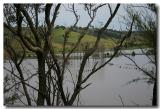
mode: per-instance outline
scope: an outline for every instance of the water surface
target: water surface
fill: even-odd
[[[81,92],[80,97],[80,102],[79,106],[122,106],[122,104],[119,96],[121,96],[125,106],[138,106],[136,105],[145,106],[151,106],[151,102],[153,85],[148,85],[145,81],[141,81],[134,83],[130,84],[126,84],[130,81],[136,78],[146,77],[145,76],[140,70],[135,67],[131,61],[125,57],[123,56],[118,56],[120,57],[115,57],[111,62],[97,72],[91,77],[88,80],[83,86],[88,83],[92,83],[92,84]],[[26,59],[23,63],[24,68],[23,70],[28,72],[24,74],[25,78],[34,73],[37,73],[37,60],[35,59]],[[151,69],[155,69],[155,67],[147,62],[149,61],[147,57],[143,55],[138,55],[134,56],[130,56],[138,65],[149,70]],[[76,79],[76,76],[79,69],[81,60],[79,59],[71,59],[67,67],[72,72],[72,76]],[[84,77],[89,73],[94,64],[98,61],[99,65],[108,60],[108,58],[102,59],[95,59],[91,58],[87,61],[84,72]],[[66,72],[64,83],[64,90],[66,93],[67,89],[72,92],[73,88],[73,84],[69,73],[67,69]],[[36,76],[31,79],[28,83],[38,88],[38,79]],[[37,96],[37,92],[32,90],[31,88],[28,88],[29,92],[32,96],[30,96],[34,98],[31,99],[37,99],[33,97],[33,96]],[[9,62],[5,62],[7,63],[4,63],[4,67],[10,68]],[[18,102],[14,104],[16,105],[23,105],[21,102],[17,101]],[[5,69],[5,74],[9,73]],[[22,98],[23,101],[26,102],[25,98]],[[9,94],[5,94],[5,96],[9,96]]]

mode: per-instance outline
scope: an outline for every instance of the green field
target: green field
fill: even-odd
[[[52,31],[52,36],[53,48],[56,53],[61,53],[63,49],[64,36],[66,29],[61,28],[57,28]],[[86,34],[81,41],[81,42],[77,48],[75,52],[80,52],[85,50],[85,47],[87,47],[87,49],[92,48],[96,40],[96,36],[91,35],[87,34]],[[118,39],[111,37],[106,36],[105,38],[101,38],[100,42],[98,46],[98,50],[102,51],[106,49],[109,49],[114,48],[120,39]],[[139,46],[144,47],[146,47],[145,41],[143,37],[136,37],[136,39],[132,38],[127,39],[123,44],[128,46],[126,48],[130,49],[134,48],[138,48]],[[73,32],[70,32],[66,45],[66,51],[68,51],[73,48],[73,47],[77,41],[80,35],[80,33],[71,31]],[[20,45],[17,41],[13,39],[11,42],[12,47],[19,53],[21,53],[21,49],[22,50]],[[33,53],[27,50],[27,54],[33,54]],[[6,56],[7,54],[5,50],[4,51],[4,55]],[[32,37],[34,36],[29,36],[29,31],[27,35],[28,37]]]
[[[59,29],[55,29],[52,33],[53,35],[52,37],[54,48],[57,52],[60,52],[62,50],[63,46],[64,38],[64,34],[66,30],[64,30],[60,28]],[[92,35],[86,34],[83,38],[81,42],[79,47],[77,48],[80,50],[82,50],[83,47],[81,46],[86,46],[84,45],[89,44],[90,47],[93,47],[94,42],[95,44],[96,38],[96,37]],[[68,49],[68,50],[72,48],[75,43],[77,42],[80,35],[80,33],[76,32],[72,32],[74,31],[70,32],[67,42],[66,48]],[[100,42],[99,47],[104,49],[108,48],[112,48],[116,45],[114,41],[113,40],[109,38],[107,39],[101,38]]]

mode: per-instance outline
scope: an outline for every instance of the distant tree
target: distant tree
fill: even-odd
[[[58,25],[56,25],[55,29],[57,29],[61,26]]]

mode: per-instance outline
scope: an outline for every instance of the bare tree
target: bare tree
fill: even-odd
[[[90,20],[86,26],[79,35],[76,43],[72,47],[68,52],[66,49],[66,45],[68,41],[69,36],[72,31],[76,26],[80,18],[75,8],[75,4],[69,5],[68,7],[68,11],[72,12],[75,17],[75,23],[69,28],[65,30],[63,46],[62,55],[62,60],[60,64],[59,58],[56,55],[53,44],[54,42],[52,32],[54,28],[55,21],[57,17],[61,4],[35,4],[31,5],[19,4],[5,4],[4,7],[5,8],[4,13],[5,20],[4,21],[4,28],[8,29],[14,36],[14,37],[20,41],[20,44],[24,47],[23,51],[28,50],[36,54],[36,58],[38,62],[38,89],[24,82],[24,78],[21,70],[18,65],[23,61],[25,55],[18,61],[13,49],[8,45],[7,48],[8,52],[12,55],[13,61],[16,66],[20,76],[14,75],[16,77],[20,79],[22,84],[23,84],[25,95],[28,101],[28,105],[32,105],[30,101],[29,96],[25,90],[26,85],[32,88],[38,92],[37,101],[37,105],[40,106],[45,105],[45,99],[48,106],[49,105],[73,105],[76,99],[79,95],[81,91],[91,84],[84,85],[89,78],[99,70],[107,64],[116,56],[122,45],[125,39],[129,37],[132,32],[132,28],[134,20],[134,16],[130,23],[128,31],[124,35],[117,45],[113,54],[107,61],[98,66],[98,62],[94,65],[90,72],[85,77],[84,71],[86,63],[89,58],[97,49],[100,42],[101,37],[102,33],[106,30],[112,21],[116,14],[120,6],[118,3],[114,9],[108,4],[110,15],[106,20],[105,24],[98,30],[96,37],[96,41],[94,42],[92,47],[85,51],[78,71],[76,80],[72,80],[74,87],[73,92],[65,92],[64,87],[64,76],[66,72],[67,67],[66,66],[69,59],[72,53],[76,52],[76,50],[87,33],[89,28],[94,20],[96,16],[97,10],[106,5],[107,4],[83,4],[85,11],[89,14]],[[43,26],[39,24],[40,19],[38,18],[39,14],[45,14],[44,22],[45,22]],[[25,35],[25,27],[29,28],[29,32],[31,32],[30,36]],[[48,67],[44,66],[46,62]],[[51,14],[53,9],[53,15]],[[70,72],[70,73],[72,77],[72,72]],[[39,11],[41,9],[44,11]],[[52,97],[52,102],[50,101]]]
[[[73,4],[72,7],[70,9],[71,12],[73,12],[76,18],[76,20],[74,26],[67,30],[65,33],[63,46],[63,50],[62,55],[63,53],[62,70],[61,67],[58,63],[56,57],[52,51],[51,52],[52,57],[54,62],[55,62],[56,68],[53,68],[54,72],[55,71],[58,78],[58,83],[59,91],[61,92],[62,100],[65,106],[66,105],[73,105],[74,102],[77,96],[80,92],[81,91],[90,85],[91,84],[88,84],[84,86],[83,85],[91,76],[103,67],[109,62],[113,59],[120,49],[124,40],[130,36],[132,31],[132,27],[134,19],[134,18],[126,35],[125,35],[117,46],[114,53],[108,61],[99,66],[97,66],[97,63],[94,65],[90,73],[85,77],[83,75],[84,70],[86,63],[89,58],[96,50],[100,41],[101,37],[101,35],[103,32],[109,25],[116,14],[120,5],[120,4],[117,5],[112,14],[111,12],[109,18],[106,22],[104,26],[98,30],[98,33],[96,37],[97,37],[95,42],[93,45],[93,47],[88,50],[84,52],[84,55],[80,64],[80,67],[78,71],[78,75],[77,80],[73,82],[74,84],[73,94],[69,93],[68,96],[65,96],[64,91],[63,85],[64,75],[66,67],[65,68],[66,63],[70,56],[75,50],[80,43],[85,34],[86,34],[89,27],[93,21],[96,15],[97,10],[101,7],[105,5],[106,4],[97,5],[99,6],[94,7],[94,4],[86,4],[84,5],[87,12],[91,19],[87,26],[84,30],[80,35],[78,40],[70,51],[65,55],[66,54],[65,49],[65,45],[67,41],[68,36],[72,29],[77,23],[79,19],[78,15],[77,15]],[[111,9],[110,7],[109,9]]]
[[[153,90],[153,94],[152,105],[155,106],[157,105],[157,8],[155,4],[147,4],[145,5],[132,5],[127,8],[128,15],[129,15],[131,19],[134,13],[135,17],[136,15],[135,20],[135,25],[134,25],[136,30],[141,33],[142,36],[145,37],[147,44],[148,47],[152,48],[152,50],[148,50],[148,52],[144,51],[141,47],[139,47],[144,55],[150,60],[150,63],[154,65],[156,69],[154,73],[154,71],[148,71],[140,66],[132,59],[129,56],[122,54],[126,57],[133,62],[136,67],[146,75],[149,77],[149,81],[152,80],[154,85]],[[137,8],[141,9],[141,11],[137,12],[136,9]],[[138,80],[140,80],[139,78]]]
[[[9,23],[11,22],[4,22],[4,26],[10,30],[13,34],[19,37],[19,38],[27,49],[33,52],[37,55],[38,64],[39,80],[39,90],[37,102],[37,105],[44,105],[44,103],[46,92],[46,84],[45,67],[45,59],[49,50],[48,46],[49,46],[51,39],[50,41],[51,36],[51,32],[52,28],[54,25],[55,20],[60,6],[60,4],[57,5],[55,9],[55,11],[51,22],[50,19],[50,12],[52,5],[53,4],[47,4],[45,7],[45,19],[47,26],[47,30],[43,37],[45,38],[44,40],[45,42],[42,46],[42,41],[40,37],[38,25],[38,13],[37,9],[38,7],[39,6],[35,5],[35,22],[33,22],[32,18],[25,8],[24,9],[24,5],[20,4],[15,4],[13,5],[16,13],[14,13],[16,18],[17,30],[14,30],[16,29],[12,27],[14,26]],[[23,32],[22,24],[24,17],[34,37],[34,41],[31,39],[27,37],[23,33]],[[5,15],[6,21],[8,21],[8,17],[6,16]],[[40,93],[40,91],[44,93],[45,94]]]

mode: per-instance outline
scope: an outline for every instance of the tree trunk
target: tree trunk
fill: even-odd
[[[152,104],[153,106],[157,106],[157,81],[155,81],[153,89],[153,95]]]
[[[44,104],[46,93],[46,82],[45,67],[45,59],[42,53],[35,53],[37,54],[38,64],[38,68],[39,78],[38,76],[39,82],[39,88],[37,101],[37,105],[39,106],[43,106]]]
[[[157,33],[155,36],[154,44],[154,48],[155,62],[156,70],[155,74],[156,72],[155,77],[156,79],[154,83],[153,92],[152,104],[153,106],[157,106],[157,41],[156,43],[157,39],[156,35],[157,37]]]

